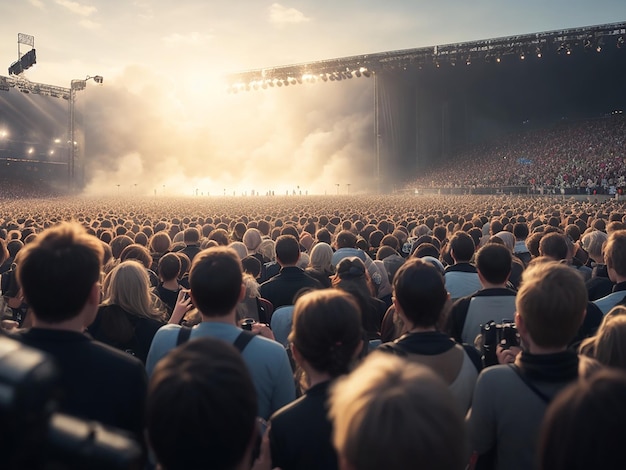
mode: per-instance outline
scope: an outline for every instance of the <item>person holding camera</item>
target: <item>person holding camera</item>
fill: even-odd
[[[565,387],[579,378],[579,366],[582,373],[587,365],[574,351],[567,349],[583,321],[587,305],[587,293],[582,276],[567,265],[551,261],[542,261],[531,264],[524,273],[521,287],[517,295],[515,321],[522,342],[523,350],[516,358],[514,364],[503,364],[487,368],[479,375],[474,392],[471,409],[466,418],[471,449],[481,465],[491,462],[494,469],[511,470],[526,470],[536,468],[537,456],[537,435],[548,403]]]
[[[158,330],[151,344],[146,363],[147,374],[152,375],[158,362],[181,343],[204,337],[214,337],[235,345],[240,351],[245,362],[248,366],[258,394],[259,416],[266,420],[275,411],[295,399],[295,389],[290,362],[283,346],[259,334],[254,335],[243,331],[236,324],[237,306],[246,294],[241,262],[238,256],[232,249],[225,247],[213,247],[200,252],[194,259],[189,276],[190,289],[189,294],[191,304],[199,311],[202,321],[192,328],[180,327],[175,312],[167,325]],[[253,332],[261,333],[267,326],[259,324],[252,327]]]

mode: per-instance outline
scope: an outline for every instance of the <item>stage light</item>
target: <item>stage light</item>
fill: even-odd
[[[624,46],[624,42],[625,42],[623,37],[621,35],[617,40],[617,48],[622,48]]]
[[[542,56],[542,52],[540,47],[536,47],[536,54],[538,58],[541,58]]]
[[[522,52],[520,55],[520,58],[521,60],[525,60],[525,53]]]
[[[467,66],[471,65],[471,56],[468,56],[466,61],[466,65],[469,65]]]
[[[501,57],[499,56],[496,57],[496,62],[499,63],[501,62]]]

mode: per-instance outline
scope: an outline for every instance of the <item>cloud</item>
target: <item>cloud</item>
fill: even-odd
[[[205,44],[212,40],[213,36],[209,34],[196,32],[191,32],[186,34],[174,33],[169,35],[162,38],[162,41],[168,46],[196,46]]]
[[[87,19],[82,19],[79,23],[82,27],[86,29],[93,30],[99,29],[101,28],[101,24],[95,22]]]
[[[83,5],[79,3],[68,0],[56,0],[57,4],[67,9],[71,12],[80,16],[88,17],[97,11],[97,7],[87,5]]]
[[[294,8],[289,8],[277,3],[275,3],[270,6],[269,13],[269,22],[278,25],[305,23],[311,20],[307,17],[302,12]]]
[[[45,9],[45,5],[44,5],[43,1],[39,0],[29,0],[29,3],[35,7],[37,8],[44,9]]]

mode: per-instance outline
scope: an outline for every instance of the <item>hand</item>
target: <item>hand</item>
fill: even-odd
[[[267,324],[261,323],[255,323],[251,325],[251,332],[255,334],[260,335],[272,340],[275,340],[274,334]]]
[[[269,423],[266,431],[264,434],[261,442],[260,453],[259,457],[255,460],[250,470],[272,470],[271,466],[271,454],[270,449],[269,434],[271,427],[271,423]],[[281,470],[277,467],[273,469],[274,470]]]
[[[191,303],[191,298],[189,294],[190,290],[186,289],[180,289],[178,293],[177,301],[174,308],[173,312],[168,323],[173,324],[180,324],[184,316],[187,312],[193,308],[193,306]]]
[[[514,363],[518,354],[522,352],[521,348],[517,346],[512,346],[508,349],[504,349],[502,346],[498,345],[496,349],[496,355],[498,359],[498,363],[501,364]]]

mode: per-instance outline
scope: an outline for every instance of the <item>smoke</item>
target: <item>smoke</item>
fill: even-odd
[[[164,77],[134,66],[126,70],[121,77],[100,87],[90,86],[79,98],[78,104],[83,116],[85,132],[86,192],[90,194],[112,194],[123,192],[138,194],[235,194],[300,192],[311,194],[336,193],[338,184],[352,192],[365,191],[372,186],[376,158],[373,111],[374,106],[373,81],[361,78],[336,82],[308,84],[231,94],[226,93],[224,84],[211,78]]]

